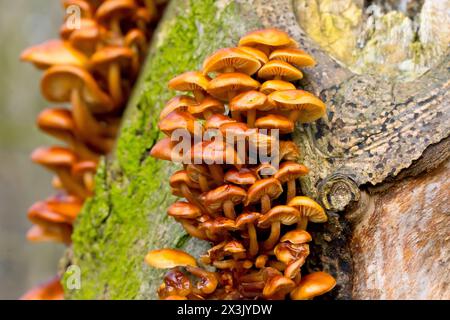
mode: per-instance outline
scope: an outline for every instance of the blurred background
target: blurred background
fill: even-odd
[[[64,246],[55,244],[31,244],[26,241],[25,234],[31,225],[26,216],[28,207],[39,199],[44,199],[53,193],[50,185],[51,175],[44,169],[33,164],[28,158],[35,146],[46,145],[56,142],[38,131],[35,125],[35,119],[40,110],[46,107],[47,103],[41,98],[39,86],[40,72],[30,64],[19,62],[19,55],[24,48],[58,36],[59,26],[63,17],[63,10],[59,1],[49,0],[0,0],[0,127],[0,299],[16,299],[28,289],[48,279],[56,274],[58,261],[64,251]]]

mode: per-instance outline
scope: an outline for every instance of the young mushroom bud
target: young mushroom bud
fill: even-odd
[[[303,277],[298,285],[290,294],[291,300],[307,300],[312,299],[317,296],[322,295],[332,290],[336,284],[336,280],[332,276],[327,273],[323,272],[314,272]]]
[[[296,194],[296,179],[309,173],[308,168],[302,165],[295,162],[290,161],[286,161],[280,165],[278,172],[274,176],[274,178],[278,179],[282,184],[287,183],[288,188],[287,189],[287,202],[294,198]]]
[[[295,208],[283,205],[279,205],[272,208],[259,219],[258,223],[258,227],[262,228],[266,228],[271,227],[271,231],[269,236],[265,242],[264,241],[263,247],[266,251],[272,249],[278,240],[280,235],[280,230],[281,224],[287,225],[291,225],[297,223],[300,218],[300,212]]]
[[[328,218],[323,208],[316,202],[310,198],[305,196],[297,196],[292,199],[288,204],[288,206],[296,208],[300,213],[301,220],[300,218],[298,225],[298,229],[302,230],[306,230],[307,225],[309,221],[316,223],[322,223],[327,222]]]

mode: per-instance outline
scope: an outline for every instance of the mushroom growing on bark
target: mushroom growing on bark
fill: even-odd
[[[195,98],[197,103],[201,103],[205,96],[205,92],[207,89],[210,80],[211,79],[200,72],[194,71],[190,72],[186,72],[170,80],[168,86],[172,90],[193,92]]]
[[[197,265],[195,258],[188,254],[183,251],[175,249],[159,249],[148,252],[145,258],[145,262],[149,265],[155,268],[162,269],[168,269],[183,266],[191,266],[196,267]]]
[[[312,299],[317,296],[322,295],[328,292],[333,289],[336,284],[336,280],[332,276],[327,273],[323,272],[314,272],[303,277],[298,285],[295,289],[291,291],[290,296],[292,300],[307,300]]]
[[[302,165],[295,162],[290,161],[286,161],[281,164],[279,170],[275,173],[274,178],[278,179],[282,184],[287,183],[287,202],[294,198],[296,194],[296,179],[309,173],[308,168]]]
[[[255,257],[258,252],[259,248],[257,238],[257,234],[255,226],[258,220],[262,216],[256,212],[245,212],[238,216],[236,220],[236,227],[239,229],[247,229],[249,238],[249,248],[248,252],[250,257]]]
[[[267,97],[264,93],[253,90],[249,90],[233,98],[230,102],[230,108],[231,112],[234,112],[239,114],[246,113],[247,125],[249,128],[253,128],[255,126],[256,116],[257,111],[267,111],[275,107],[269,103]]]
[[[316,223],[322,223],[327,222],[328,218],[323,208],[316,202],[310,198],[305,196],[298,196],[293,198],[293,199],[289,201],[288,205],[297,209],[300,213],[301,218],[298,224],[298,228],[305,231],[309,220],[310,221]]]
[[[257,30],[249,33],[242,37],[239,42],[239,47],[244,46],[253,47],[258,49],[262,51],[267,55],[272,51],[279,48],[297,47],[297,43],[286,33],[280,30],[276,29],[266,29],[262,30]]]
[[[205,59],[203,65],[203,73],[206,74],[213,72],[220,73],[229,73],[236,72],[243,73],[249,75],[256,73],[261,66],[261,62],[256,58],[243,50],[239,48],[224,48],[217,51],[210,56]]]
[[[235,209],[235,205],[243,202],[246,197],[247,193],[245,189],[232,185],[228,185],[226,184],[208,192],[202,196],[202,201],[209,212],[217,212],[223,210],[225,217],[232,219],[236,219]]]
[[[271,209],[271,200],[277,198],[281,195],[283,191],[282,187],[280,183],[277,179],[273,178],[268,178],[259,180],[254,184],[250,187],[247,193],[247,198],[245,202],[245,206],[259,202],[261,203],[261,213],[264,214]]]

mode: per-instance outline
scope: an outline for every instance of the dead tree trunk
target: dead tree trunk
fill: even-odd
[[[235,1],[191,0],[173,0],[158,30],[141,80],[129,105],[115,153],[103,162],[98,172],[96,195],[85,207],[77,222],[71,249],[63,263],[77,264],[82,271],[81,290],[66,291],[69,298],[126,299],[154,298],[162,274],[145,266],[142,258],[149,249],[177,246],[195,254],[204,251],[208,244],[188,237],[176,223],[166,217],[166,208],[173,200],[169,193],[168,178],[174,167],[148,157],[148,152],[160,136],[156,125],[158,112],[172,93],[166,89],[166,82],[177,73],[198,69],[203,58],[220,47],[233,46],[241,35],[256,28],[273,27],[285,30],[319,61],[317,67],[307,71],[300,85],[319,95],[327,103],[328,115],[316,124],[299,126],[294,138],[303,152],[303,161],[314,173],[302,180],[302,192],[320,200],[327,209],[331,220],[326,225],[311,227],[315,240],[307,269],[324,269],[337,276],[338,286],[329,297],[340,299],[427,298],[450,299],[448,266],[450,254],[449,165],[448,161],[450,121],[448,86],[449,57],[447,53],[449,38],[445,13],[449,8],[448,1],[370,1],[370,6],[358,0],[301,0],[293,1],[243,0]]]

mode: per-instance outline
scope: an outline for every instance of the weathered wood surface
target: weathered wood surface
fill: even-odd
[[[262,27],[275,27],[285,30],[319,61],[316,68],[305,71],[305,79],[298,85],[319,94],[327,103],[328,113],[318,124],[299,126],[294,138],[302,149],[304,163],[311,168],[312,174],[302,181],[303,192],[322,201],[328,210],[330,222],[323,226],[311,226],[315,241],[307,269],[325,269],[337,277],[338,285],[331,296],[338,299],[401,296],[405,290],[402,283],[375,281],[369,282],[380,270],[366,267],[362,261],[387,259],[391,252],[403,253],[402,239],[407,233],[400,234],[391,251],[383,251],[381,256],[374,258],[370,249],[355,251],[360,220],[349,221],[341,211],[350,204],[357,208],[364,205],[364,190],[371,186],[384,190],[382,181],[388,180],[391,184],[399,175],[408,176],[407,169],[413,165],[415,176],[428,168],[426,164],[433,158],[434,167],[447,158],[449,150],[439,142],[449,136],[450,126],[449,116],[447,35],[440,31],[442,16],[433,1],[425,1],[420,13],[420,31],[414,31],[406,15],[398,14],[394,20],[389,13],[369,16],[361,1],[320,1],[256,0],[222,1],[201,0],[197,1],[173,0],[157,33],[141,84],[129,106],[115,155],[104,163],[98,174],[96,196],[86,206],[78,222],[74,237],[74,252],[71,262],[80,266],[83,273],[82,290],[68,293],[71,298],[153,298],[161,273],[150,269],[142,263],[146,250],[167,246],[183,248],[195,254],[204,251],[205,244],[188,238],[175,223],[165,217],[165,210],[173,198],[168,195],[167,176],[175,169],[166,163],[148,158],[148,151],[157,140],[159,135],[156,125],[158,111],[172,94],[164,87],[167,80],[181,72],[199,67],[203,58],[219,47],[234,45],[239,37],[249,30]],[[383,220],[393,224],[384,225],[378,224],[373,236],[370,232],[362,233],[360,241],[384,239],[380,233],[397,230],[395,218]],[[339,43],[324,41],[337,35],[351,35],[356,39],[364,32],[364,41]],[[420,231],[418,211],[409,210],[405,205],[402,209],[414,216],[407,227]],[[378,216],[394,217],[392,212],[385,208],[372,214]],[[411,269],[411,280],[427,271],[425,264],[422,270]],[[309,20],[320,27],[321,33],[305,27]],[[359,14],[347,29],[342,20]],[[438,243],[439,234],[429,234],[431,243]],[[384,268],[386,279],[393,279],[389,269]],[[424,290],[433,290],[432,284],[422,283]],[[430,251],[428,259],[438,258],[435,251]],[[439,286],[443,298],[449,289]],[[436,206],[443,197],[435,196]],[[375,242],[372,247],[384,246]],[[426,152],[431,148],[440,152]],[[363,292],[367,287],[371,293]]]

